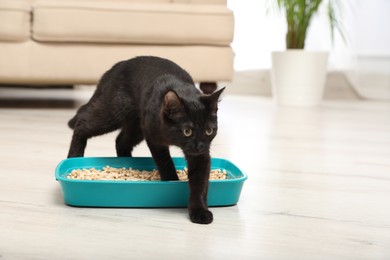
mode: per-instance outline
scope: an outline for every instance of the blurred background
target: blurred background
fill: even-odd
[[[386,100],[390,100],[390,30],[388,26],[390,22],[390,1],[384,0],[345,0],[341,1],[342,21],[345,41],[336,30],[333,43],[331,40],[329,22],[326,12],[327,4],[321,4],[319,14],[314,16],[306,40],[305,49],[330,51],[328,67],[330,74],[327,78],[334,81],[327,83],[344,87],[352,87],[363,98]],[[251,71],[258,70],[267,72],[271,67],[271,51],[285,50],[285,34],[287,29],[286,20],[283,15],[271,5],[269,0],[248,0],[244,1],[228,0],[228,7],[233,10],[235,17],[235,33],[232,45],[235,54],[234,65],[236,72]],[[268,73],[258,73],[252,78],[264,77],[258,81],[268,84]],[[248,89],[248,93],[269,94],[268,90],[253,89]],[[340,77],[340,72],[347,77]]]

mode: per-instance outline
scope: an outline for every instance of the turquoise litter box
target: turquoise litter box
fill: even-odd
[[[55,177],[61,186],[65,203],[72,206],[91,207],[137,207],[141,208],[152,207],[187,207],[189,198],[189,187],[187,181],[135,181],[89,180],[82,180],[68,179],[67,176],[73,169],[92,168],[101,169],[108,165],[112,167],[119,168],[123,167],[150,171],[157,168],[151,157],[79,157],[66,159],[60,162],[56,168],[55,173]],[[227,172],[227,179],[223,180],[211,180],[209,184],[208,201],[208,206],[230,206],[238,203],[244,181],[248,178],[238,167],[231,162],[225,159],[213,158],[211,164],[211,169],[225,169]],[[183,158],[172,158],[177,169],[184,169],[187,161]]]

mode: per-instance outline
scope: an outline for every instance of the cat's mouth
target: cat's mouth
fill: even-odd
[[[209,151],[209,145],[203,142],[198,142],[200,143],[193,143],[186,145],[188,146],[182,147],[184,148],[183,150],[186,155],[196,156],[201,155],[207,154]]]
[[[187,151],[184,153],[190,156],[197,156],[201,155],[206,154],[206,151]]]

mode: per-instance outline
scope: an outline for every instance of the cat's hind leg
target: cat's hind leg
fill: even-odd
[[[119,128],[124,120],[125,116],[120,115],[125,113],[120,111],[113,116],[114,114],[106,111],[110,111],[105,107],[90,105],[89,106],[85,106],[83,110],[79,111],[75,117],[74,128],[72,139],[70,147],[68,154],[68,158],[75,157],[83,157],[85,149],[87,144],[87,140],[92,137],[102,135],[113,131]]]
[[[121,131],[117,137],[116,140],[116,152],[118,157],[125,157],[132,156],[132,152],[133,148],[141,142],[144,138],[142,131],[140,127],[140,123],[139,120],[133,120],[128,123],[122,127]]]

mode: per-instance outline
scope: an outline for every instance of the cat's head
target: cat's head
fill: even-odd
[[[171,144],[180,147],[186,155],[196,155],[210,152],[209,151],[210,145],[217,133],[218,128],[217,119],[217,114],[219,98],[224,89],[223,88],[209,95],[188,96],[186,95],[179,96],[175,91],[171,90],[165,94],[161,110],[162,124],[162,131],[164,134],[164,138]]]

